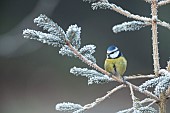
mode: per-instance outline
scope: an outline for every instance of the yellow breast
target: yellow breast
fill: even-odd
[[[127,63],[126,59],[125,58],[121,56],[121,57],[114,59],[106,59],[105,62],[104,67],[106,71],[111,73],[114,74],[115,73],[115,69],[116,67],[116,71],[120,74],[118,75],[123,76],[124,72],[126,71]]]

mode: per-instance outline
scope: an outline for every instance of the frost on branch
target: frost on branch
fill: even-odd
[[[91,61],[91,62],[96,63],[96,60],[94,56],[92,55],[95,51],[96,46],[94,45],[87,45],[83,47],[79,50],[78,50],[80,53],[81,54],[86,58]],[[77,57],[70,49],[67,45],[65,45],[60,49],[59,54],[64,55],[70,56],[73,57],[71,56]]]
[[[73,75],[80,76],[78,75],[84,76],[88,78],[88,83],[89,85],[94,83],[101,84],[106,83],[112,81],[114,81],[106,75],[102,75],[104,74],[98,72],[95,70],[90,70],[86,68],[81,68],[73,67],[72,69],[71,67],[70,73],[75,74]]]
[[[98,1],[100,0],[82,0],[85,2],[89,2],[89,3]]]
[[[23,31],[23,35],[25,39],[26,38],[37,40],[47,44],[52,45],[55,47],[58,47],[56,46],[60,47],[66,44],[65,41],[67,38],[65,33],[62,28],[55,23],[50,19],[44,15],[41,14],[40,16],[34,19],[34,22],[37,23],[37,26],[42,27],[43,27],[43,29],[48,31],[50,33],[44,33],[39,31],[31,30],[27,29]]]
[[[80,36],[81,32],[81,28],[76,25],[70,25],[65,34],[64,30],[56,23],[55,23],[50,19],[46,16],[41,14],[40,16],[34,19],[34,23],[38,24],[36,25],[43,28],[43,30],[47,30],[48,32],[49,33],[45,33],[38,31],[27,29],[23,31],[23,35],[25,39],[26,38],[37,40],[40,41],[49,45],[51,45],[55,47],[61,47],[59,53],[60,54],[62,55],[73,56],[77,57],[70,48],[67,44],[69,42],[71,46],[86,58],[92,62],[92,63],[96,63],[96,60],[94,56],[92,55],[95,51],[96,46],[92,45],[87,45],[82,48],[80,48],[81,46],[81,40]]]
[[[69,57],[76,56],[74,54],[67,45],[65,45],[60,49],[59,54],[64,55],[71,56]]]
[[[163,92],[167,90],[170,85],[170,73],[168,71],[161,69],[163,70],[158,71],[160,72],[158,73],[165,74],[161,76],[147,81],[140,86],[139,87],[141,91],[141,92],[148,89],[150,87],[155,87],[154,90],[154,94],[158,96]]]
[[[150,105],[146,106],[143,106],[141,101],[140,101],[136,98],[133,102],[133,107],[132,107],[128,109],[123,110],[116,113],[157,113],[157,112],[154,108],[149,106]]]
[[[129,22],[125,22],[121,24],[117,25],[115,25],[112,29],[114,33],[116,33],[124,31],[133,31],[141,29],[141,28],[146,26],[148,25],[144,22],[140,21],[133,21]]]
[[[68,26],[70,27],[68,28],[66,34],[71,44],[77,49],[79,49],[81,44],[81,37],[80,39],[81,28],[79,27],[75,24],[75,25]]]
[[[49,33],[54,35],[57,36],[63,40],[65,40],[66,36],[64,31],[60,26],[59,27],[57,23],[55,23],[45,15],[41,14],[40,16],[34,19],[34,23],[35,23],[38,25],[36,26],[43,27],[43,29],[48,31]]]
[[[84,109],[83,108],[80,104],[76,104],[68,102],[67,103],[65,102],[61,103],[60,103],[56,105],[56,110],[66,112],[79,113],[83,113]]]
[[[62,39],[61,39],[57,36],[50,34],[44,33],[40,31],[30,30],[31,29],[27,29],[23,31],[24,38],[32,39],[37,40],[43,43],[48,43],[46,44],[51,45],[55,47],[60,46],[62,46],[64,43]]]
[[[131,108],[117,112],[118,113],[157,113],[157,112],[154,108],[145,106],[146,107],[141,107],[137,109],[133,108]]]
[[[97,10],[98,8],[103,9],[108,9],[112,10],[112,6],[113,4],[108,3],[110,2],[104,2],[98,1],[100,2],[92,3],[92,6],[91,6],[93,10]]]
[[[92,54],[95,52],[96,46],[94,45],[87,45],[83,47],[79,50],[80,53],[89,60],[93,62],[94,63],[96,63],[96,59],[95,58]]]

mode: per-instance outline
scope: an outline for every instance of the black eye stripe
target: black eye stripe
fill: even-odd
[[[109,55],[114,53],[118,51],[117,49],[116,51],[114,51],[110,53],[109,54]]]
[[[109,54],[109,55],[114,53],[116,52],[112,52],[110,53]]]

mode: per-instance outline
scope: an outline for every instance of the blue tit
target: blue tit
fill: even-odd
[[[117,76],[118,77],[122,79],[123,77],[123,75],[126,70],[127,65],[127,61],[123,55],[115,45],[112,45],[108,47],[107,52],[107,57],[105,61],[104,67],[106,71],[112,74]]]

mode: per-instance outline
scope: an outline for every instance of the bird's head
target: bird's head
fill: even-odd
[[[123,55],[122,54],[119,50],[115,45],[112,45],[108,47],[107,52],[107,58],[110,59],[114,59],[119,57]]]

